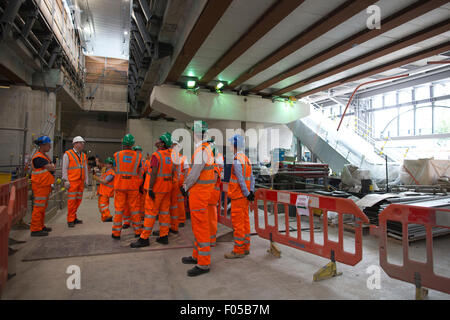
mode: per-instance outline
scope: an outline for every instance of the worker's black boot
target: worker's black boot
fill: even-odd
[[[185,226],[185,223],[179,223],[179,228],[181,228]]]
[[[103,221],[106,222],[112,222],[113,221],[113,217],[110,217],[105,220]]]
[[[71,228],[75,227],[75,222],[68,222],[68,227]]]
[[[159,243],[167,245],[169,243],[168,240],[168,236],[166,235],[167,236],[159,237],[155,240]]]
[[[152,232],[152,235],[155,236],[159,236],[159,230],[156,230]]]
[[[45,226],[44,227],[42,230],[42,231],[51,232],[52,230],[53,229]]]
[[[120,236],[116,236],[112,234],[113,235],[111,235],[113,239],[118,240],[120,240]]]
[[[197,264],[197,260],[195,259],[191,256],[187,257],[183,257],[182,259],[182,263],[185,264]]]
[[[123,224],[123,229],[127,229],[131,226],[129,224]]]
[[[47,236],[50,234],[46,231],[43,230],[39,231],[33,231],[31,232],[31,236],[34,237]]]
[[[76,219],[74,221],[75,224],[81,224],[84,222],[82,220]]]
[[[191,277],[197,276],[202,274],[207,273],[210,271],[208,267],[208,269],[204,269],[200,268],[197,266],[195,266],[195,267],[187,271],[187,275]]]
[[[176,230],[169,229],[169,232],[174,234],[178,234],[180,232],[178,231],[174,231]]]
[[[136,248],[145,247],[150,245],[150,243],[149,239],[144,239],[139,237],[139,239],[135,242],[131,243],[130,246],[132,248]]]

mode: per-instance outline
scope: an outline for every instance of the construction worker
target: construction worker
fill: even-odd
[[[101,218],[103,222],[111,222],[113,219],[109,209],[109,198],[114,197],[114,179],[115,173],[113,167],[114,163],[114,159],[112,157],[108,157],[105,161],[106,167],[106,172],[102,174],[100,178],[95,175],[93,179],[100,183],[99,187],[97,188],[98,200],[98,204],[99,210],[101,214]]]
[[[170,197],[174,179],[176,179],[175,172],[175,168],[172,163],[170,147],[172,144],[170,133],[165,133],[159,137],[155,144],[157,151],[153,153],[151,160],[151,172],[148,172],[150,179],[148,187],[148,192],[146,196],[145,209],[144,226],[140,237],[136,242],[129,244],[133,248],[145,247],[150,245],[149,237],[152,233],[152,231],[157,215],[159,220],[159,236],[156,241],[162,244],[168,244],[168,237],[170,222],[169,212],[171,199]]]
[[[141,184],[139,188],[139,213],[140,217],[141,225],[143,225],[144,218],[145,202],[144,180],[144,173],[146,169],[146,162],[143,156],[142,156],[142,147],[138,145],[137,145],[133,147],[133,150],[139,153],[142,157],[141,164],[141,165],[143,169],[140,176],[141,182]]]
[[[176,178],[174,181],[173,187],[171,193],[171,205],[170,209],[171,225],[169,232],[177,234],[181,218],[183,218],[182,222],[184,227],[185,220],[185,216],[184,197],[181,193],[180,188],[184,182],[184,179],[189,169],[189,165],[186,160],[186,156],[181,156],[179,152],[179,144],[178,140],[172,140],[171,156],[175,167]]]
[[[211,193],[211,195],[208,201],[208,215],[209,219],[210,241],[210,246],[213,247],[216,245],[217,223],[218,216],[217,207],[219,202],[220,196],[221,181],[223,165],[220,167],[220,159],[219,154],[213,140],[208,142],[212,143],[211,144],[214,158],[214,165],[213,163],[214,171],[214,178],[215,182],[214,189]]]
[[[250,233],[249,210],[249,201],[254,201],[254,189],[255,181],[252,172],[252,167],[247,157],[244,152],[245,144],[244,138],[240,135],[234,135],[230,140],[231,144],[230,148],[234,154],[230,180],[228,187],[228,196],[231,200],[231,214],[232,224],[234,231],[234,248],[231,253],[225,254],[225,258],[231,259],[244,257],[250,253]]]
[[[213,155],[211,147],[208,142],[206,133],[208,129],[206,122],[202,121],[195,121],[193,125],[195,149],[192,159],[192,167],[181,188],[182,195],[186,195],[189,190],[189,202],[192,228],[195,240],[193,252],[192,256],[182,258],[182,263],[187,264],[197,264],[193,268],[187,271],[187,276],[197,276],[209,272],[211,260],[210,253],[210,236],[208,210],[208,203],[215,184],[214,176]]]
[[[141,184],[141,180],[140,176],[142,169],[142,155],[131,149],[135,142],[134,136],[130,134],[126,134],[122,140],[123,150],[115,153],[114,155],[114,159],[116,166],[114,181],[115,198],[114,196],[115,213],[113,221],[112,234],[112,238],[119,239],[121,234],[123,214],[125,210],[126,206],[128,206],[131,212],[131,216],[132,224],[134,229],[135,237],[139,237],[141,230],[139,211],[139,188]]]
[[[52,229],[47,227],[44,225],[45,213],[48,203],[49,196],[55,181],[54,174],[55,170],[55,166],[47,155],[46,153],[51,149],[51,139],[47,136],[40,136],[34,143],[40,148],[34,155],[31,163],[32,167],[31,182],[34,199],[32,215],[30,227],[31,236],[47,236]]]
[[[69,227],[75,227],[76,224],[80,224],[83,222],[77,218],[77,210],[81,203],[83,196],[83,192],[85,184],[87,185],[89,172],[87,166],[87,159],[86,154],[82,152],[85,145],[85,140],[80,136],[75,136],[72,142],[74,149],[67,150],[63,156],[62,177],[65,182],[65,187],[68,191],[68,210],[67,221]]]

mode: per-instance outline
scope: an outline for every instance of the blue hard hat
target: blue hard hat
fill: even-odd
[[[39,145],[50,143],[52,143],[51,139],[49,138],[51,137],[46,136],[42,136],[35,140],[35,142],[38,146]]]
[[[243,148],[245,144],[245,142],[244,137],[238,134],[236,134],[230,139],[229,140],[232,144],[235,147],[239,148]]]

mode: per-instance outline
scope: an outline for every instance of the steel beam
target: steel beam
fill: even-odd
[[[219,1],[209,0],[206,5],[188,36],[170,71],[165,81],[172,82],[177,82],[179,78],[192,59],[217,23],[231,4],[233,0],[225,0]]]
[[[336,86],[366,78],[371,76],[382,72],[400,67],[406,64],[421,60],[432,56],[437,55],[450,50],[450,41],[447,42],[407,56],[393,61],[377,67],[364,71],[352,76],[342,79],[333,82],[313,89],[309,90],[297,95],[296,98],[302,98],[313,94],[322,91],[330,89]]]
[[[281,0],[273,4],[244,34],[240,39],[236,41],[230,49],[228,49],[226,53],[218,59],[215,63],[205,74],[200,81],[204,83],[207,83],[214,79],[216,76],[230,65],[240,56],[252,46],[293,11],[305,1],[303,0]]]
[[[362,44],[376,37],[416,18],[447,3],[447,0],[440,0],[432,1],[420,0],[382,20],[381,22],[382,28],[380,29],[367,29],[349,37],[333,46],[324,50],[310,58],[264,82],[251,89],[252,92],[258,92],[272,85],[299,73],[321,63],[350,49],[356,44]]]
[[[267,69],[273,65],[316,39],[365,9],[369,6],[377,2],[376,0],[348,0],[343,4],[318,21],[276,50],[257,63],[242,74],[228,86],[234,88],[244,83],[245,81]]]
[[[281,95],[294,90],[308,84],[316,82],[327,78],[358,66],[377,59],[413,45],[443,33],[447,32],[450,28],[450,19],[446,20],[399,40],[389,44],[346,62],[303,80],[297,82],[273,93],[273,95]]]
[[[9,1],[0,19],[0,23],[1,39],[3,39],[5,35],[9,33],[11,30],[12,26],[21,6],[25,0],[16,0],[12,1]]]
[[[149,6],[147,0],[139,0],[139,2],[145,17],[147,21],[150,21],[152,14]]]

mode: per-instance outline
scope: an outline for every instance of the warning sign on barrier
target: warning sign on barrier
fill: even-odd
[[[308,206],[309,208],[309,197],[305,195],[299,195],[298,194],[296,203],[297,213],[298,215],[309,216],[309,211]]]

